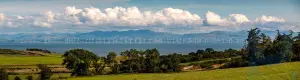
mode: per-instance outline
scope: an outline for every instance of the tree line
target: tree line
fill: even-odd
[[[299,61],[300,57],[300,34],[299,32],[297,36],[293,36],[293,32],[291,31],[290,30],[289,34],[282,33],[281,34],[279,30],[277,30],[277,35],[273,41],[270,37],[263,33],[257,28],[249,30],[249,34],[247,39],[247,43],[248,43],[246,48],[248,55],[247,53],[249,64],[250,65],[260,65],[277,63],[295,61]]]
[[[198,50],[195,52],[191,52],[187,54],[179,54],[175,53],[166,55],[161,55],[157,49],[152,49],[142,50],[132,49],[124,51],[120,53],[119,58],[120,56],[123,58],[118,60],[116,59],[118,55],[114,52],[111,52],[106,56],[99,57],[92,52],[82,49],[75,49],[67,51],[63,56],[64,58],[64,65],[69,69],[73,71],[72,76],[84,76],[92,74],[98,74],[96,75],[107,74],[132,73],[150,73],[173,72],[181,72],[180,63],[184,63],[198,61],[213,59],[231,58],[231,61],[219,61],[206,63],[204,64],[224,63],[226,62],[225,68],[238,67],[250,66],[270,64],[285,62],[296,61],[300,61],[300,34],[294,37],[292,31],[288,34],[281,33],[277,30],[277,35],[275,39],[273,39],[265,34],[260,32],[261,31],[257,28],[248,31],[248,36],[246,40],[246,46],[239,50],[227,49],[223,51],[216,51],[212,48],[208,48],[204,50]],[[110,68],[110,72],[103,71],[108,67]],[[91,73],[89,70],[92,66],[94,69]],[[237,57],[239,58],[232,58],[233,57]]]

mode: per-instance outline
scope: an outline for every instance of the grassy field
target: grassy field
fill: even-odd
[[[39,79],[40,75],[38,74],[34,74],[30,75],[9,75],[9,80],[15,80],[13,79],[17,76],[21,78],[22,80],[27,79],[28,76],[32,76],[33,80],[35,80]],[[54,74],[51,76],[51,80],[56,80],[60,78],[64,78],[72,76],[68,73],[62,73],[60,74]]]
[[[290,63],[285,63],[269,65],[261,66],[249,67],[239,68],[221,69],[206,71],[185,72],[179,73],[159,74],[130,74],[110,75],[99,76],[89,77],[82,77],[70,78],[67,80],[299,80],[300,78],[300,62],[292,62]]]
[[[0,65],[25,65],[40,64],[61,64],[62,62],[62,58],[58,56],[6,56],[2,55],[1,57],[0,55]]]

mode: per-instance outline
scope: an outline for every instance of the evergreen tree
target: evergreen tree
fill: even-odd
[[[259,35],[260,35],[260,30],[257,28],[253,29],[252,28],[249,32],[248,30],[248,38],[246,39],[247,41],[247,47],[248,57],[249,65],[255,65],[260,62],[261,62],[261,61],[264,57],[262,54],[261,50],[258,48],[259,44],[259,43],[261,39]]]
[[[292,45],[293,47],[293,40],[292,36],[293,32],[290,32],[290,34],[280,34],[280,33],[277,29],[278,34],[275,40],[274,41],[274,50],[276,54],[277,56],[278,54],[278,60],[279,58],[278,62],[284,62],[291,61],[291,59],[292,59],[294,55],[293,54]]]

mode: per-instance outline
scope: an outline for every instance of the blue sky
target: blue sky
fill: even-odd
[[[7,33],[30,32],[33,30],[39,30],[49,32],[63,32],[58,30],[60,26],[74,26],[74,24],[70,24],[62,23],[64,19],[59,19],[55,17],[61,17],[67,6],[68,7],[76,7],[76,9],[81,9],[93,7],[98,9],[102,11],[107,8],[113,8],[117,6],[124,8],[132,7],[136,7],[141,12],[146,11],[150,11],[154,13],[163,10],[167,8],[178,9],[182,10],[187,11],[192,14],[195,14],[199,16],[201,20],[205,21],[208,11],[210,11],[222,17],[222,19],[231,14],[241,14],[245,15],[248,19],[253,21],[263,15],[272,16],[267,18],[273,20],[273,17],[276,17],[275,21],[270,22],[281,22],[276,18],[284,19],[285,22],[295,22],[299,21],[300,17],[299,13],[300,1],[298,0],[50,0],[0,0],[0,13],[4,14],[4,18],[2,24],[3,27],[0,30],[3,33]],[[39,18],[34,18],[27,19],[31,21],[14,20],[13,17],[20,16],[25,18],[28,17],[40,17],[44,15],[44,13],[50,11],[54,16],[54,22],[48,22]],[[26,30],[17,30],[9,28],[8,25],[15,24],[20,26],[25,23],[33,24],[34,22],[37,24],[42,24],[48,26],[47,28],[50,28],[48,24],[51,24],[51,29],[47,29],[36,27],[32,27],[32,25],[23,25],[30,27],[26,27]],[[120,26],[128,26],[130,27],[120,29],[116,27],[104,28],[103,27],[99,28],[91,27],[91,25],[83,25],[82,24],[79,26],[90,26],[87,28],[83,29],[83,31],[101,30],[117,30],[136,29],[128,25],[117,25]],[[156,22],[154,26],[151,22],[151,24],[147,24],[147,26],[151,25],[149,29],[160,31],[173,32],[181,32],[185,30],[174,30],[174,28],[161,28],[160,26],[166,27],[166,25],[158,25]],[[66,32],[74,32],[81,31],[77,28],[71,27],[66,27]],[[218,29],[218,25],[211,25],[217,27],[212,29],[208,28],[199,28],[198,32],[207,31],[202,29],[208,29],[211,31]],[[82,14],[77,14],[80,21],[86,21],[82,23],[85,24],[89,18],[80,18],[79,16]],[[195,30],[189,26],[184,28],[175,27],[179,29]],[[97,25],[92,25],[93,26],[104,26],[97,23]],[[271,26],[268,24],[262,24],[262,26]],[[275,25],[271,25],[276,27],[276,29],[281,26]],[[117,23],[116,21],[108,23],[110,24]],[[55,24],[58,21],[60,25]],[[169,23],[176,25],[175,21],[174,23]],[[145,29],[143,28],[136,28],[137,29]],[[193,25],[191,24],[184,24],[187,25]],[[228,27],[224,29],[229,29]],[[253,25],[256,26],[257,24]],[[195,18],[192,19],[195,20]]]

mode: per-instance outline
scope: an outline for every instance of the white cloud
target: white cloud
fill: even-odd
[[[219,15],[213,12],[209,11],[208,11],[205,16],[204,22],[203,20],[204,25],[211,26],[240,26],[241,24],[245,24],[249,22],[251,21],[247,18],[248,17],[242,14],[231,14],[227,17],[223,18]]]
[[[246,23],[250,21],[245,15],[241,14],[230,14],[229,16],[229,20],[233,22],[234,23],[239,24]]]
[[[25,18],[21,16],[17,16],[17,19],[23,19]]]
[[[205,14],[205,19],[203,23],[205,24],[203,25],[208,25],[213,26],[222,24],[224,21],[225,20],[221,19],[221,17],[217,14],[213,12],[209,11]]]
[[[277,17],[271,16],[266,16],[264,15],[260,17],[255,20],[257,23],[261,23],[274,22],[285,22],[285,20]]]
[[[51,11],[47,11],[45,14],[46,19],[47,17],[47,22],[53,22],[54,20],[55,14]]]
[[[5,16],[3,13],[0,13],[0,23],[4,22]]]
[[[166,8],[162,10],[156,12],[146,11],[140,11],[137,7],[121,8],[123,7],[107,8],[102,11],[100,9],[92,7],[90,8],[86,8],[82,11],[79,10],[81,9],[76,9],[72,6],[72,10],[66,9],[65,13],[66,12],[71,12],[75,10],[77,10],[75,14],[79,14],[81,15],[77,15],[73,18],[78,18],[81,22],[86,24],[101,25],[120,26],[147,26],[152,25],[150,26],[161,25],[167,26],[170,25],[175,25],[173,24],[180,25],[184,25],[201,24],[202,22],[201,18],[197,15],[195,14],[191,14],[190,12],[183,10],[170,8]],[[79,12],[81,13],[76,13]]]
[[[48,11],[41,15],[32,15],[28,16],[24,15],[16,16],[5,16],[2,14],[0,14],[0,20],[3,24],[0,27],[5,27],[14,28],[18,27],[35,28],[40,27],[45,29],[52,28],[57,30],[61,29],[62,30],[66,29],[71,30],[78,31],[77,29],[89,31],[92,30],[118,30],[141,29],[145,29],[156,30],[162,32],[186,32],[190,33],[199,32],[205,32],[221,30],[231,31],[238,30],[243,30],[252,28],[257,27],[268,30],[285,29],[283,28],[296,30],[300,26],[289,27],[285,24],[285,20],[277,17],[271,16],[262,16],[253,20],[249,20],[247,16],[243,14],[230,14],[227,16],[222,17],[216,13],[209,11],[205,14],[203,20],[198,14],[194,14],[188,11],[180,9],[170,8],[165,8],[161,10],[157,11],[142,11],[135,7],[131,7],[127,8],[119,7],[101,9],[93,7],[81,9],[78,9],[74,7],[67,7],[61,12],[56,12]]]
[[[67,7],[65,8],[65,12],[63,12],[67,15],[75,15],[80,13],[81,12],[83,11],[80,9],[76,9],[74,5],[73,7]]]
[[[35,26],[37,26],[47,28],[51,28],[52,26],[50,23],[44,22],[35,21],[33,24]]]

